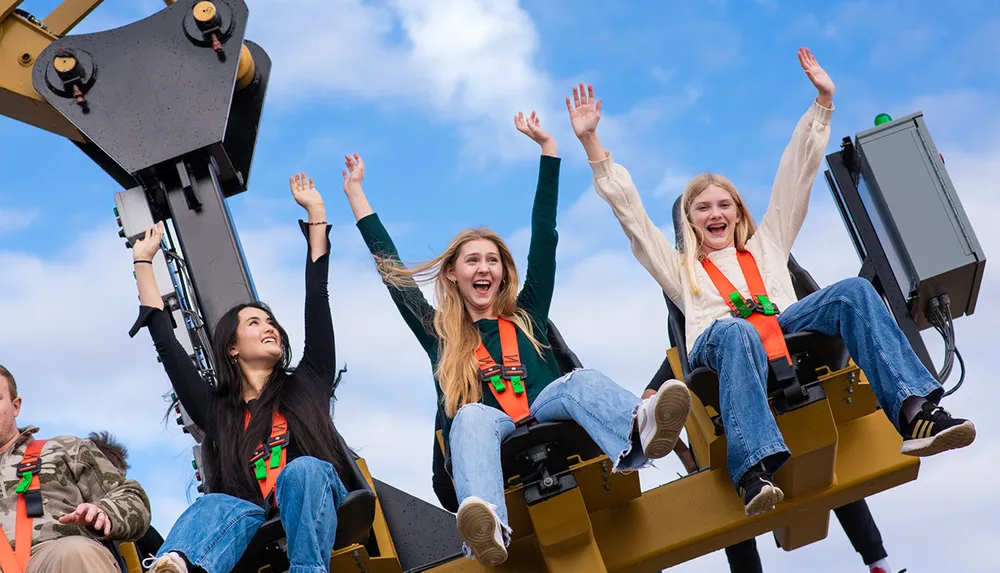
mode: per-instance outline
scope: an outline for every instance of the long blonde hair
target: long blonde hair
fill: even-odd
[[[756,231],[756,226],[739,192],[730,180],[721,174],[703,173],[692,178],[684,189],[681,200],[682,208],[682,229],[684,244],[681,251],[684,256],[682,266],[687,275],[692,294],[700,295],[701,291],[696,279],[695,268],[702,257],[703,238],[697,233],[690,219],[690,209],[696,198],[710,186],[714,185],[728,192],[732,198],[741,216],[735,227],[734,245],[738,251],[745,251],[747,242]]]
[[[490,241],[497,246],[503,269],[503,275],[494,302],[494,310],[497,316],[510,320],[523,332],[538,353],[542,354],[542,345],[535,336],[532,322],[525,311],[517,307],[518,274],[512,255],[504,241],[494,232],[485,228],[463,230],[455,237],[444,252],[430,261],[408,268],[397,259],[376,258],[378,269],[386,283],[397,288],[413,287],[413,282],[435,283],[435,298],[438,304],[433,321],[433,328],[439,340],[439,354],[435,374],[443,393],[446,414],[453,418],[462,405],[481,401],[482,385],[475,353],[481,342],[480,333],[467,311],[457,284],[447,279],[446,272],[453,268],[463,245],[471,241],[481,239]]]

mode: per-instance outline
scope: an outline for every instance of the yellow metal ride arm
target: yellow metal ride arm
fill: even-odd
[[[81,143],[85,142],[84,137],[66,118],[53,108],[37,93],[32,84],[32,68],[38,55],[52,42],[69,31],[104,0],[65,0],[38,24],[14,11],[24,0],[0,0],[0,113],[17,120]]]
[[[774,477],[786,494],[786,500],[768,513],[748,519],[727,474],[725,436],[716,436],[710,416],[717,414],[694,397],[686,428],[701,469],[697,473],[640,494],[637,474],[609,474],[606,456],[582,462],[573,467],[579,488],[528,508],[519,487],[508,489],[506,499],[514,533],[508,561],[492,571],[517,572],[656,572],[772,530],[782,548],[789,551],[826,538],[831,510],[917,478],[919,459],[900,455],[901,438],[877,406],[876,398],[859,368],[852,363],[841,370],[820,375],[827,399],[775,417],[793,456]],[[457,559],[428,570],[433,573],[466,573],[489,570],[470,559]],[[676,348],[667,353],[678,370]]]

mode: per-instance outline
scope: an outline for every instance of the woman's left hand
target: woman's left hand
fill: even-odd
[[[529,117],[525,118],[523,112],[519,112],[514,116],[515,127],[541,146],[543,154],[555,156],[556,152],[556,143],[554,137],[552,136],[540,126],[540,120],[535,111],[532,111]]]
[[[312,178],[307,177],[305,173],[300,173],[290,178],[290,189],[295,201],[309,213],[325,210],[323,198],[315,187],[314,182]]]
[[[63,524],[74,524],[80,526],[89,526],[106,536],[110,535],[111,531],[111,521],[108,515],[99,506],[89,503],[81,503],[73,513],[60,517],[59,522]]]
[[[831,102],[835,92],[835,86],[833,81],[825,71],[819,64],[808,48],[800,48],[798,52],[798,58],[801,66],[809,79],[819,92],[819,100],[827,105]]]

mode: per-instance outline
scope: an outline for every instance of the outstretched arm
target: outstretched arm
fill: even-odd
[[[214,401],[214,394],[201,376],[187,352],[176,339],[173,325],[169,316],[163,309],[163,301],[154,275],[152,262],[159,251],[163,234],[163,222],[146,230],[144,238],[136,242],[133,248],[134,267],[140,301],[140,314],[130,333],[133,337],[141,327],[147,326],[159,357],[180,401],[197,426],[214,437],[214,428],[208,427],[210,403]]]
[[[300,226],[308,239],[309,253],[305,271],[305,311],[304,332],[305,336],[303,356],[296,370],[308,374],[301,379],[319,382],[331,392],[336,378],[335,338],[328,293],[329,257],[330,246],[328,237],[330,226],[326,220],[325,204],[312,179],[307,177],[305,173],[300,173],[290,178],[290,189],[294,199],[307,212],[308,222],[300,222]]]
[[[379,218],[372,209],[362,189],[365,166],[363,160],[359,154],[345,155],[344,190],[356,218],[358,228],[373,257],[385,263],[402,264],[395,245]],[[391,297],[402,317],[427,353],[431,355],[437,352],[437,341],[432,331],[432,321],[434,309],[427,301],[416,282],[411,279],[406,281],[403,286],[385,283]]]
[[[538,117],[534,111],[527,119],[520,111],[514,118],[516,128],[540,145],[542,154],[531,220],[531,234],[524,285],[518,296],[518,305],[532,317],[540,328],[546,328],[554,288],[555,272],[555,259],[558,236],[556,225],[560,160],[556,155],[557,147],[555,139],[542,128]]]
[[[362,184],[365,168],[363,160],[357,152],[352,155],[345,155],[345,165],[346,169],[341,171],[344,178],[344,190],[357,222],[374,213],[362,189]]]
[[[834,83],[807,48],[799,48],[798,59],[801,67],[818,92],[814,103],[798,122],[788,145],[782,155],[774,182],[768,209],[761,221],[762,236],[771,237],[788,254],[807,214],[810,193],[830,137],[829,124],[833,109]]]
[[[601,117],[602,100],[595,99],[593,86],[581,84],[573,89],[573,104],[567,96],[566,101],[573,130],[583,145],[594,173],[594,185],[597,192],[611,207],[630,242],[633,253],[671,299],[679,300],[683,299],[679,275],[681,260],[679,254],[649,217],[644,208],[637,189],[626,169],[614,163],[610,154],[602,146],[595,132]]]

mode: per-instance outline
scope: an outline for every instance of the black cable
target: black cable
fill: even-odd
[[[964,361],[960,353],[956,348],[954,352],[958,360],[961,374],[957,383],[952,389],[945,392],[942,397],[946,397],[952,394],[959,389],[962,385],[966,376],[966,370]]]

